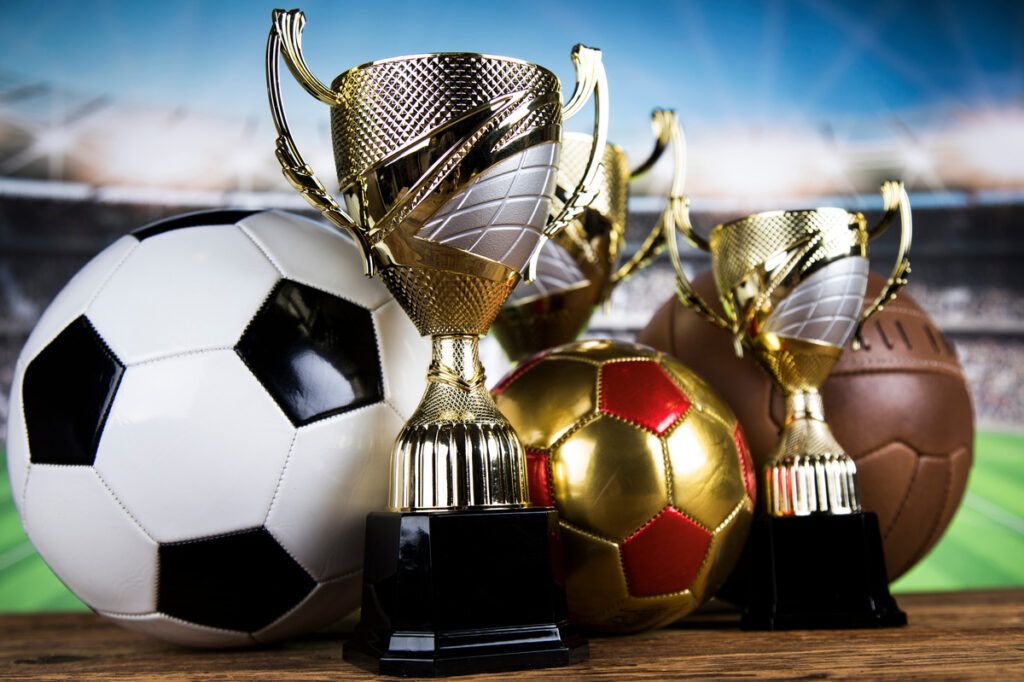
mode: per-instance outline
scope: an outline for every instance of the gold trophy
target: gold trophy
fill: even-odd
[[[388,511],[368,516],[362,616],[354,638],[345,646],[345,657],[385,674],[427,676],[565,665],[587,657],[587,644],[568,627],[563,587],[555,572],[557,519],[554,509],[528,508],[524,453],[519,439],[486,390],[476,345],[525,270],[536,267],[536,254],[543,243],[573,221],[590,200],[606,135],[606,83],[600,51],[578,45],[571,54],[577,70],[576,90],[563,107],[560,80],[548,70],[520,60],[470,53],[438,53],[379,60],[344,71],[328,88],[312,75],[301,52],[302,12],[274,10],[266,63],[271,110],[278,133],[277,156],[288,181],[333,224],[351,234],[363,252],[366,274],[378,274],[423,335],[432,336],[433,355],[421,404],[398,436],[392,457]],[[333,146],[344,209],[326,190],[300,156],[288,129],[279,91],[278,64],[281,55],[304,90],[330,106]],[[595,114],[593,142],[582,176],[553,217],[549,215],[564,120],[580,110],[593,93]]]
[[[827,423],[819,390],[849,341],[857,350],[863,324],[894,298],[907,281],[912,226],[909,200],[901,182],[886,182],[881,188],[885,211],[879,223],[869,230],[864,215],[834,208],[759,213],[715,227],[706,241],[691,228],[685,196],[675,197],[675,211],[665,227],[680,298],[711,322],[732,332],[738,355],[748,350],[780,387],[785,398],[786,417],[778,443],[761,476],[762,515],[752,532],[750,601],[742,623],[747,629],[774,629],[893,626],[907,621],[889,594],[876,515],[860,510],[855,464],[836,441]],[[898,211],[902,230],[895,268],[881,293],[862,314],[868,271],[868,242],[885,230]],[[713,274],[726,317],[719,316],[695,291],[682,270],[674,233],[676,227],[695,245],[711,252]]]
[[[675,111],[656,109],[651,115],[656,144],[647,159],[631,172],[625,152],[613,144],[605,145],[600,171],[596,179],[597,195],[572,224],[539,251],[536,280],[518,286],[501,310],[493,325],[493,333],[512,361],[519,361],[539,351],[575,340],[585,328],[595,308],[608,300],[615,286],[653,261],[664,246],[663,215],[634,256],[615,270],[625,242],[629,182],[647,172],[660,158],[671,142],[675,142],[675,176],[672,187],[682,186],[685,170],[685,157],[682,134],[672,134],[678,126]],[[556,197],[569,197],[588,169],[589,155],[594,145],[593,136],[580,133],[568,133],[564,136],[557,178]],[[559,209],[557,198],[552,207],[553,212]]]

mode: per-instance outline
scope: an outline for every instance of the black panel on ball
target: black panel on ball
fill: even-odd
[[[161,544],[159,550],[157,609],[161,613],[200,625],[252,633],[267,626],[296,605],[312,591],[317,583],[278,543],[264,527],[192,541]]]
[[[223,225],[232,225],[259,211],[248,210],[226,209],[228,210],[209,210],[190,213],[154,222],[134,230],[131,234],[140,241],[164,233],[180,229],[200,226]]]
[[[94,461],[97,448],[111,404],[124,371],[124,366],[99,336],[86,317],[80,316],[72,322],[29,363],[23,380],[22,397],[31,461],[35,463],[71,465],[91,465]]]
[[[332,415],[382,401],[384,392],[376,335],[370,312],[361,306],[305,285],[282,279],[255,316],[237,344],[235,350],[295,425],[301,425]]]

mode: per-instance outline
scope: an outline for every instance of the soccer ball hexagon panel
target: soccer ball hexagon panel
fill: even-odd
[[[557,507],[565,552],[566,585],[571,618],[588,629],[610,632],[629,632],[662,625],[678,619],[711,597],[728,575],[742,551],[753,515],[755,491],[751,464],[737,420],[718,396],[683,364],[646,347],[607,341],[583,341],[554,349],[523,362],[494,388],[497,405],[519,431],[527,452],[530,493],[534,504]],[[564,409],[548,410],[552,393],[593,397],[574,401],[554,401]]]
[[[150,225],[114,243],[81,270],[46,310],[15,366],[7,464],[25,531],[57,575],[91,607],[127,627],[190,646],[239,646],[299,634],[337,620],[358,606],[365,515],[386,503],[390,446],[421,390],[431,348],[407,319],[392,314],[393,300],[380,283],[364,277],[354,244],[320,223],[280,212],[219,211],[183,216]]]

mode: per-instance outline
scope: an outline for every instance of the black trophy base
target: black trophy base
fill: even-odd
[[[589,654],[587,642],[569,625],[561,567],[557,514],[553,509],[530,508],[509,510],[419,512],[376,512],[368,515],[361,620],[353,636],[344,647],[344,659],[383,675],[429,677],[565,666],[585,660]]]
[[[844,515],[815,515],[799,517],[762,517],[755,521],[750,542],[750,588],[749,603],[741,621],[741,628],[748,630],[830,629],[891,627],[906,625],[906,616],[898,607],[889,590],[877,517],[871,511]]]

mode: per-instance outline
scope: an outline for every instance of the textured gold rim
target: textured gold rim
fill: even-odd
[[[398,56],[369,61],[350,68],[338,75],[332,82],[331,89],[335,89],[336,84],[342,79],[351,73],[376,66],[403,61],[426,60],[441,57],[476,58],[499,61],[531,67],[551,76],[557,78],[556,74],[544,67],[528,61],[516,58],[490,54],[458,51],[450,52],[420,53],[415,54]]]
[[[858,227],[866,230],[866,220],[863,214],[858,212],[854,213],[838,207],[817,207],[815,208],[766,211],[752,214],[723,223],[714,227],[709,234],[709,241],[716,232],[722,232],[748,222],[767,219],[813,213],[842,213],[849,217],[851,227]]]

